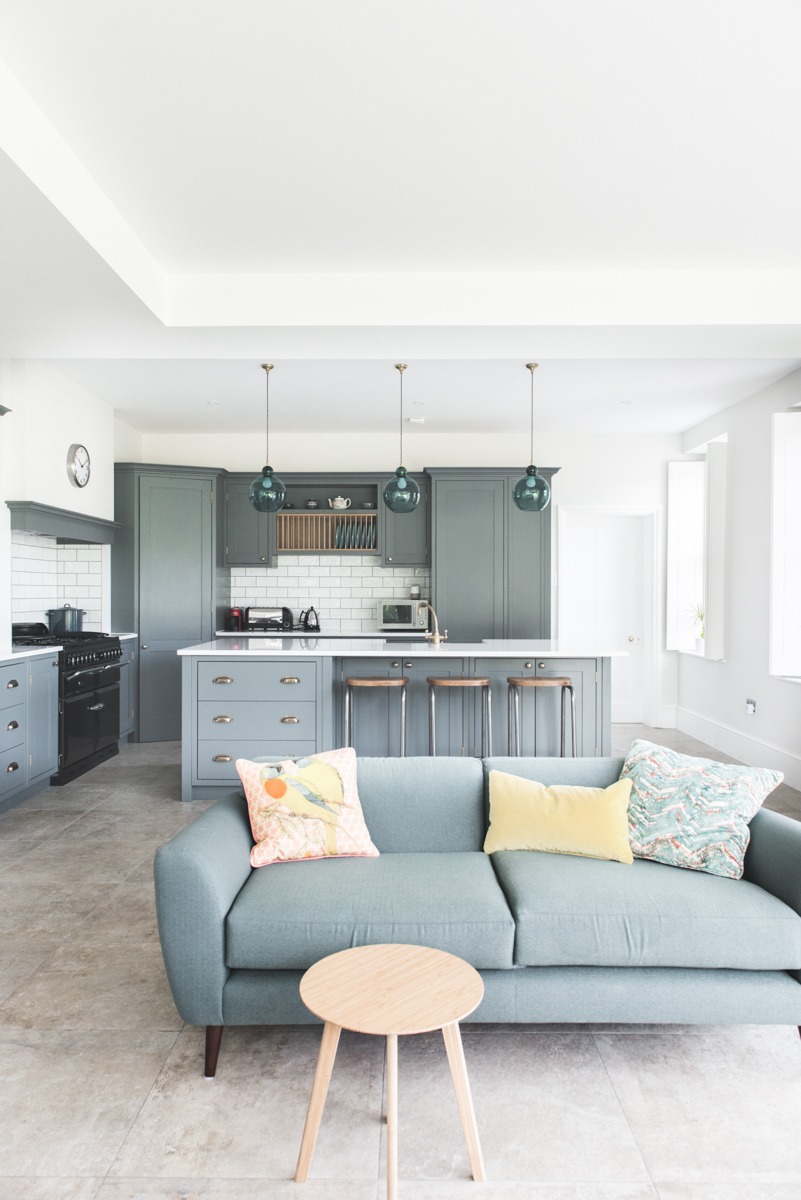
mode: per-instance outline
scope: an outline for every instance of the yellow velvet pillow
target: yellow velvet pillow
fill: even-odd
[[[615,860],[628,864],[634,862],[628,836],[628,807],[631,790],[631,780],[622,779],[606,788],[554,785],[546,788],[543,784],[493,769],[489,775],[490,823],[483,849],[488,854],[503,850],[533,850]]]

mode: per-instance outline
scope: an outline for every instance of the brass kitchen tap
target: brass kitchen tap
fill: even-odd
[[[418,616],[422,614],[423,610],[427,608],[431,613],[433,617],[435,627],[434,632],[427,632],[425,636],[425,640],[431,640],[435,646],[439,644],[447,639],[447,628],[442,635],[439,632],[437,616],[435,611],[429,603],[425,602],[421,602],[418,606]]]

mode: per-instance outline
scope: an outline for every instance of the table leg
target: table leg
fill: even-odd
[[[441,1027],[451,1071],[466,1142],[473,1180],[478,1182],[485,1181],[485,1173],[475,1117],[458,1021]]]
[[[387,1200],[397,1200],[398,1162],[398,1149],[397,1145],[398,1127],[398,1100],[397,1093],[398,1071],[398,1043],[397,1034],[388,1034],[387,1039]]]
[[[295,1182],[306,1182],[317,1137],[341,1031],[341,1027],[326,1021],[324,1028],[302,1140],[295,1176]]]

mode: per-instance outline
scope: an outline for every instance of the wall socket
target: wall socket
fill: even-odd
[[[756,701],[750,699],[746,699],[746,715],[754,715],[756,711]]]

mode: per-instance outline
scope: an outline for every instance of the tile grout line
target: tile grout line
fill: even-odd
[[[53,840],[63,835],[65,831],[71,828],[86,817],[89,813],[94,811],[97,807],[115,796],[122,788],[122,784],[113,790],[110,796],[105,797],[68,822],[57,831],[45,837],[29,850],[22,854],[16,859],[0,868],[0,876],[8,870],[22,862],[28,857]],[[0,819],[0,836],[2,836],[3,828]],[[6,811],[10,814],[17,810],[13,808]],[[41,812],[50,810],[37,810]]]
[[[591,1028],[589,1032],[599,1061],[603,1069],[618,1104],[619,1110],[631,1134],[634,1143],[641,1158],[642,1163],[655,1196],[655,1200],[659,1200],[659,1193],[655,1182],[646,1161],[638,1140],[629,1120],[617,1090],[612,1079],[597,1042],[595,1034]]]

